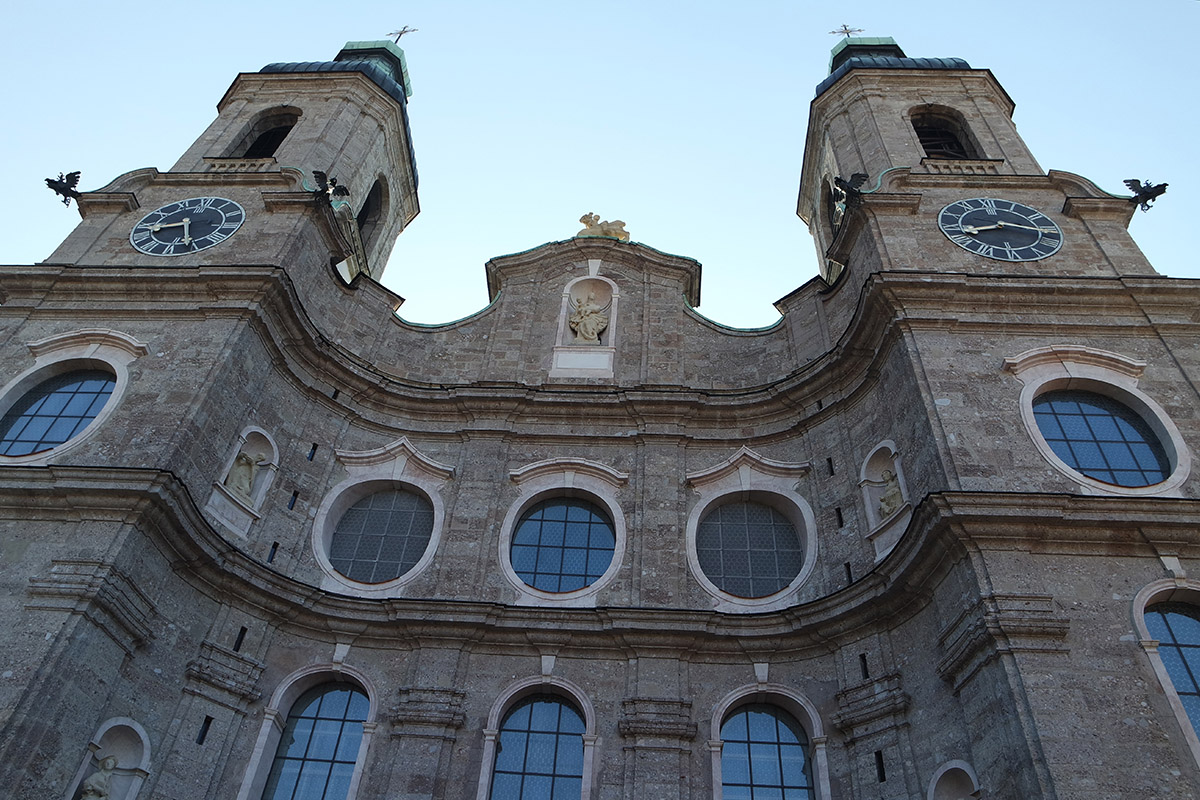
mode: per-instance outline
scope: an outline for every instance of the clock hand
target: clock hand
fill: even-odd
[[[1044,233],[1055,232],[1055,229],[1051,228],[1047,228],[1028,226],[1015,223],[1005,222],[999,222],[996,227],[1007,228],[1015,228],[1034,231]]]
[[[982,231],[1000,228],[1001,224],[994,224],[996,225],[980,226],[961,225],[962,229],[964,232],[972,235]]]
[[[190,219],[185,217],[182,221],[183,229],[183,236],[182,241],[185,245],[190,245],[193,240],[190,236]]]
[[[180,222],[165,224],[159,223],[154,225],[149,229],[153,232],[156,232],[165,228],[183,226],[185,227],[185,236],[186,234],[186,229],[190,222],[190,218],[185,218]]]

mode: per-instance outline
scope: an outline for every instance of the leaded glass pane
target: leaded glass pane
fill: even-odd
[[[1150,485],[1164,481],[1170,473],[1169,460],[1161,443],[1150,427],[1136,412],[1110,397],[1080,390],[1059,390],[1042,394],[1034,401],[1033,411],[1040,432],[1055,454],[1072,468],[1094,479],[1117,485],[1133,487]]]
[[[509,560],[513,569],[524,582],[537,589],[549,592],[575,591],[591,585],[601,577],[611,565],[615,550],[615,528],[606,513],[593,503],[577,498],[553,498],[537,504],[522,516],[514,531]]]
[[[263,795],[263,800],[345,800],[363,734],[363,726],[370,703],[363,692],[350,684],[335,683],[322,685],[309,690],[293,704]]]
[[[571,705],[555,695],[537,695],[526,699],[506,714],[501,724],[490,794],[491,800],[579,800],[582,788],[583,753],[582,733],[584,729],[582,717]]]
[[[425,553],[432,535],[433,523],[432,507],[424,497],[406,490],[385,490],[361,499],[341,516],[333,533],[329,554],[330,563],[337,570],[351,579],[366,583],[379,583],[394,579],[410,571]]]
[[[1173,687],[1181,702],[1194,729],[1200,732],[1200,609],[1188,604],[1178,603],[1162,603],[1146,609],[1145,620],[1150,633],[1159,640],[1158,652],[1169,676]]]
[[[709,512],[698,524],[696,538],[697,555],[704,574],[720,589],[730,594],[746,597],[765,597],[776,593],[787,587],[799,573],[803,560],[803,551],[797,531],[788,519],[771,506],[754,502],[736,502],[723,505]]]
[[[99,370],[86,370],[66,373],[46,380],[36,386],[13,405],[0,421],[0,455],[18,456],[45,451],[64,443],[82,431],[98,414],[108,400],[115,386],[115,378],[106,372]]]
[[[722,777],[723,797],[751,800],[794,798],[811,799],[811,785],[805,755],[808,737],[792,717],[777,707],[765,704],[741,706],[727,717],[721,728],[722,750]]]

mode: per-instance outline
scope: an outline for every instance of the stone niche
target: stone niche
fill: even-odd
[[[260,510],[278,467],[278,449],[269,434],[260,428],[249,426],[239,435],[237,443],[228,454],[219,480],[215,482],[205,511],[226,527],[241,537],[246,536],[252,523],[261,516]]]
[[[551,370],[549,374],[551,378],[613,378],[616,346],[616,320],[619,301],[619,290],[615,283],[599,274],[600,260],[593,259],[588,262],[589,274],[569,282],[563,290]]]
[[[876,561],[880,561],[892,550],[907,527],[912,515],[912,506],[910,502],[899,453],[891,440],[884,440],[873,449],[861,466],[859,486],[866,512],[869,528],[867,536],[874,546]]]

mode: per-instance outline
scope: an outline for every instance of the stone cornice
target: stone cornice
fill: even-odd
[[[978,276],[915,271],[877,273],[866,278],[852,322],[829,352],[769,382],[744,388],[696,390],[673,386],[538,386],[495,382],[451,385],[416,381],[388,373],[357,353],[324,337],[308,317],[285,270],[268,266],[201,267],[184,270],[145,268],[135,270],[119,268],[42,264],[30,267],[0,268],[0,314],[88,321],[133,315],[143,319],[226,318],[249,320],[277,366],[299,389],[365,428],[393,439],[403,435],[454,437],[487,433],[518,437],[526,420],[551,437],[557,424],[570,440],[580,402],[588,403],[592,437],[665,436],[724,445],[736,441],[760,446],[812,425],[870,389],[893,343],[907,331],[950,326],[957,330],[994,331],[1080,336],[1099,328],[1125,336],[1200,333],[1194,311],[1200,287],[1196,281],[1165,278],[1079,278],[1008,275]],[[334,403],[327,398],[329,385],[337,385],[352,402]],[[736,436],[724,429],[734,414],[739,422]],[[371,302],[387,304],[391,299],[378,292]],[[405,418],[410,428],[397,429],[396,418]],[[406,330],[404,336],[426,335],[420,330]]]
[[[151,470],[52,466],[0,468],[0,517],[13,520],[105,518],[132,525],[170,562],[178,575],[207,595],[236,598],[275,625],[298,629],[313,637],[334,639],[350,630],[359,643],[443,642],[485,650],[494,646],[530,646],[530,631],[551,631],[571,637],[563,647],[620,652],[680,654],[699,652],[744,658],[748,641],[768,642],[773,653],[827,652],[842,641],[855,641],[874,628],[892,626],[923,608],[943,575],[969,559],[968,552],[1018,549],[1035,556],[1063,552],[1139,556],[1157,560],[1159,550],[1200,558],[1200,535],[1195,526],[1200,500],[996,493],[945,493],[929,496],[917,506],[908,532],[886,559],[852,585],[819,599],[778,611],[747,616],[702,610],[648,607],[549,608],[439,599],[364,599],[333,594],[284,576],[235,547],[207,523],[184,488],[171,474]],[[139,612],[118,625],[129,647],[148,639],[152,609]],[[77,594],[74,589],[59,591],[41,578],[32,594],[53,597]]]

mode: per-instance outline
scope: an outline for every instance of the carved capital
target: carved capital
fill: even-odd
[[[623,737],[634,739],[634,747],[648,747],[658,749],[690,749],[689,742],[695,738],[698,726],[692,721],[691,703],[683,700],[652,698],[631,698],[622,702],[622,717],[618,724],[618,730]]]
[[[54,560],[48,577],[30,577],[28,591],[32,598],[25,606],[30,609],[58,610],[81,615],[90,621],[128,653],[154,638],[151,623],[157,615],[156,607],[147,595],[140,590],[130,578],[113,565],[101,561],[60,559]]]
[[[906,724],[905,718],[911,699],[902,689],[900,674],[894,673],[838,691],[836,697],[838,709],[832,716],[832,723],[844,733],[849,741]]]
[[[390,711],[393,737],[410,737],[455,740],[455,732],[465,723],[465,715],[462,708],[466,693],[460,690],[432,687],[404,687],[399,690],[399,700]]]
[[[188,664],[185,673],[189,683],[184,691],[205,697],[213,702],[238,711],[244,710],[247,705],[259,699],[262,693],[257,690],[258,681],[265,667],[261,662],[209,641],[201,643],[199,655]]]

